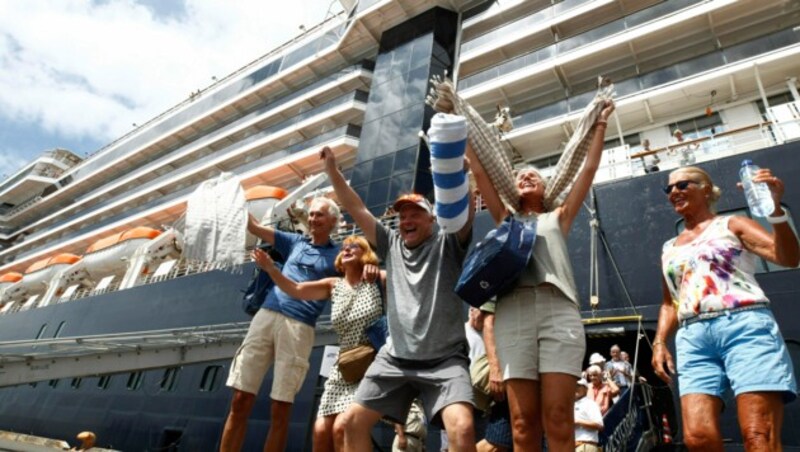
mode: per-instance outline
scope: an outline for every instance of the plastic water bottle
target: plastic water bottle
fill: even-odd
[[[761,217],[766,217],[772,214],[775,209],[774,202],[769,188],[767,184],[763,182],[757,183],[751,182],[760,168],[750,160],[743,160],[740,171],[740,178],[749,208],[753,215]]]

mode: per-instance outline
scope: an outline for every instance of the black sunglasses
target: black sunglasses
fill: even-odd
[[[691,180],[680,181],[672,184],[669,184],[663,187],[664,193],[668,195],[672,192],[674,186],[679,189],[678,190],[682,191],[686,189],[690,184],[698,184],[698,182]]]

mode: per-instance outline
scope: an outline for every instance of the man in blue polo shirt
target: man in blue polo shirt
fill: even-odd
[[[284,451],[287,441],[290,413],[293,401],[302,384],[309,366],[309,359],[313,344],[315,324],[325,305],[325,301],[294,300],[276,286],[268,295],[262,308],[253,318],[244,341],[233,359],[227,383],[234,391],[231,407],[224,427],[220,451],[240,451],[244,440],[248,419],[265,374],[271,366],[275,365],[271,399],[270,427],[264,451]],[[336,275],[334,262],[340,248],[331,241],[330,235],[338,223],[340,213],[337,204],[326,198],[317,198],[311,202],[308,219],[310,238],[262,226],[251,216],[247,227],[250,232],[271,245],[286,258],[281,272],[294,281],[312,281]]]

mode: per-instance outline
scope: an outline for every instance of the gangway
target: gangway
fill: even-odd
[[[75,337],[0,342],[0,387],[10,386],[63,378],[85,377],[116,373],[140,371],[233,358],[248,329],[249,321],[213,325]],[[336,342],[336,337],[330,322],[320,318],[316,329],[315,345],[328,345]]]

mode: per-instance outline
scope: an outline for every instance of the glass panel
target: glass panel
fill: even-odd
[[[417,147],[413,146],[399,151],[395,153],[393,173],[400,173],[413,170],[416,162],[417,151]]]
[[[413,176],[413,172],[409,172],[404,174],[394,174],[391,180],[388,199],[391,202],[398,198],[400,195],[412,192]]]
[[[354,168],[352,177],[350,181],[351,185],[355,186],[364,184],[368,182],[372,171],[372,166],[373,160],[368,161],[357,164]]]
[[[386,204],[389,190],[390,179],[387,178],[371,182],[369,186],[369,193],[366,202],[366,206],[382,206]]]
[[[394,153],[386,156],[377,158],[378,159],[373,160],[373,167],[370,179],[372,181],[385,178],[390,176],[392,171]]]

